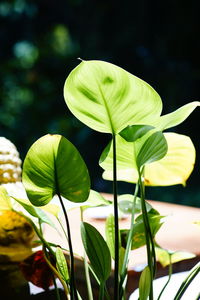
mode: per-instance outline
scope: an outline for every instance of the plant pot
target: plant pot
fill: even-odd
[[[186,277],[189,273],[189,271],[185,271],[187,272],[181,272],[173,274],[169,283],[162,295],[160,300],[163,300],[174,299],[175,296],[181,284]],[[200,287],[199,282],[200,284],[200,274],[198,274],[191,283],[190,285],[181,298],[181,300],[198,299],[200,299],[198,297],[200,294]],[[166,282],[167,282],[168,276],[164,276],[154,280],[153,286],[154,288],[154,298],[157,299],[162,289]],[[136,289],[131,295],[129,299],[130,300],[138,300],[139,296],[139,289]]]

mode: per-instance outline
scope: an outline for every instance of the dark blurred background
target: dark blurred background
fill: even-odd
[[[92,188],[105,192],[112,192],[112,184],[101,179],[102,170],[98,165],[98,159],[110,136],[96,132],[88,128],[76,119],[69,111],[64,101],[63,94],[64,81],[72,69],[79,63],[77,56],[87,60],[94,59],[104,60],[118,65],[152,85],[160,95],[163,101],[164,108],[163,113],[168,113],[189,102],[199,100],[200,90],[200,45],[199,41],[200,23],[198,1],[156,1],[140,0],[136,1],[82,0],[42,0],[38,1],[12,0],[0,0],[0,135],[10,139],[17,147],[23,160],[30,145],[37,139],[47,133],[58,133],[63,135],[75,144],[84,158],[88,166],[92,180]],[[147,188],[147,198],[152,199],[195,206],[200,206],[199,144],[200,136],[198,131],[200,116],[198,107],[187,120],[173,130],[190,136],[194,143],[197,151],[197,162],[185,189],[181,186],[158,188]],[[119,193],[132,192],[132,185],[124,183],[119,183]]]

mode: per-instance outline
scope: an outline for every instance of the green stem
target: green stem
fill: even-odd
[[[104,295],[105,283],[103,282],[101,282],[100,285],[99,299],[100,300],[104,300]]]
[[[130,252],[133,238],[134,228],[133,224],[134,224],[135,211],[135,207],[137,195],[138,194],[139,184],[137,183],[135,188],[133,204],[132,210],[131,221],[131,225],[126,246],[124,259],[123,262],[121,273],[120,288],[120,295],[121,295],[123,291],[121,291],[123,284],[127,271],[128,262],[129,252]]]
[[[114,298],[115,300],[119,300],[119,227],[118,208],[117,189],[117,168],[116,149],[116,137],[114,133],[113,136],[113,189],[114,203],[114,207],[115,233],[115,258],[114,277]]]
[[[151,231],[149,223],[148,216],[146,208],[145,198],[144,185],[142,181],[142,175],[140,171],[141,170],[138,170],[139,178],[140,190],[141,196],[142,212],[144,227],[146,244],[147,252],[148,266],[150,270],[151,274],[151,284],[150,291],[149,300],[153,300],[153,276],[154,278],[153,271],[153,266],[154,268],[152,257],[152,245],[150,237],[151,233]]]
[[[57,300],[61,300],[59,291],[57,285],[56,281],[55,276],[53,276],[53,280],[55,289],[56,298]]]
[[[200,263],[197,264],[197,265],[193,267],[189,274],[185,279],[181,285],[177,293],[174,298],[174,300],[178,300],[181,299],[181,298],[185,291],[188,287],[189,285],[192,281],[197,275],[200,271]]]
[[[169,266],[168,279],[166,283],[162,289],[157,299],[158,300],[160,300],[161,297],[168,284],[170,281],[172,273],[173,266],[172,263],[171,255],[172,254],[168,253],[169,257]]]
[[[66,283],[62,278],[62,277],[58,271],[56,269],[51,263],[46,256],[45,252],[44,251],[44,256],[45,260],[49,267],[55,275],[56,276],[58,277],[63,286],[66,297],[67,300],[68,300],[69,291]]]
[[[68,243],[68,237],[62,223],[59,218],[56,218],[62,230],[67,241]]]
[[[66,210],[64,204],[60,195],[59,193],[58,195],[61,205],[65,218],[67,231],[68,241],[70,256],[70,288],[71,300],[78,300],[78,297],[76,288],[74,266],[74,259],[72,243],[70,228],[69,222]]]
[[[86,280],[88,295],[88,300],[93,300],[93,295],[92,290],[90,277],[88,264],[86,256],[85,249],[83,255],[84,264],[85,272]],[[81,220],[83,223],[83,210],[84,209],[80,208],[81,216]]]

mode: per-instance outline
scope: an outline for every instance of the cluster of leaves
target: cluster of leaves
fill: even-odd
[[[162,102],[156,91],[145,82],[122,69],[114,65],[100,61],[83,61],[70,74],[65,83],[64,94],[67,105],[74,115],[86,125],[98,131],[111,134],[112,140],[103,152],[100,158],[100,164],[104,170],[104,178],[113,180],[114,208],[114,213],[107,218],[106,225],[106,241],[94,226],[83,221],[81,227],[81,233],[83,245],[91,265],[91,269],[99,284],[99,299],[109,298],[106,286],[106,282],[111,274],[111,256],[115,263],[114,270],[114,296],[116,300],[125,298],[125,292],[129,255],[131,250],[146,245],[147,249],[148,265],[142,273],[140,283],[140,300],[153,299],[153,287],[152,283],[155,276],[156,259],[155,254],[155,236],[162,224],[162,216],[145,202],[145,185],[165,185],[181,183],[185,184],[186,180],[192,171],[195,159],[195,151],[191,140],[186,136],[170,133],[163,134],[164,130],[177,125],[184,121],[200,103],[192,102],[167,115],[161,116]],[[16,198],[32,216],[39,218],[40,222],[47,222],[40,209],[34,207],[47,205],[56,194],[59,199],[65,215],[70,258],[70,266],[69,271],[63,255],[61,249],[57,247],[56,254],[48,242],[44,240],[42,232],[33,225],[42,242],[44,251],[55,256],[57,263],[57,269],[49,263],[54,274],[60,278],[66,292],[66,297],[70,293],[71,299],[81,299],[76,288],[74,266],[74,257],[68,218],[63,197],[83,207],[105,205],[107,201],[90,189],[90,180],[87,168],[77,149],[65,137],[58,135],[46,135],[35,142],[28,152],[24,162],[22,180],[32,206]],[[135,195],[124,195],[118,198],[117,193],[117,180],[125,180],[136,184]],[[130,230],[119,230],[118,208],[131,214]],[[93,299],[91,291],[89,276],[87,280],[89,299]],[[88,266],[85,260],[86,271]]]

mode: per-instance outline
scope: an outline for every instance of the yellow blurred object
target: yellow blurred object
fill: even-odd
[[[0,137],[0,184],[10,183],[14,183],[20,181],[21,179],[21,159],[19,158],[19,154],[14,144],[4,137]]]
[[[35,237],[35,233],[31,225],[26,218],[16,212],[9,210],[5,210],[0,212],[0,261],[15,261],[15,262],[24,260],[27,257],[32,254],[33,241]]]

